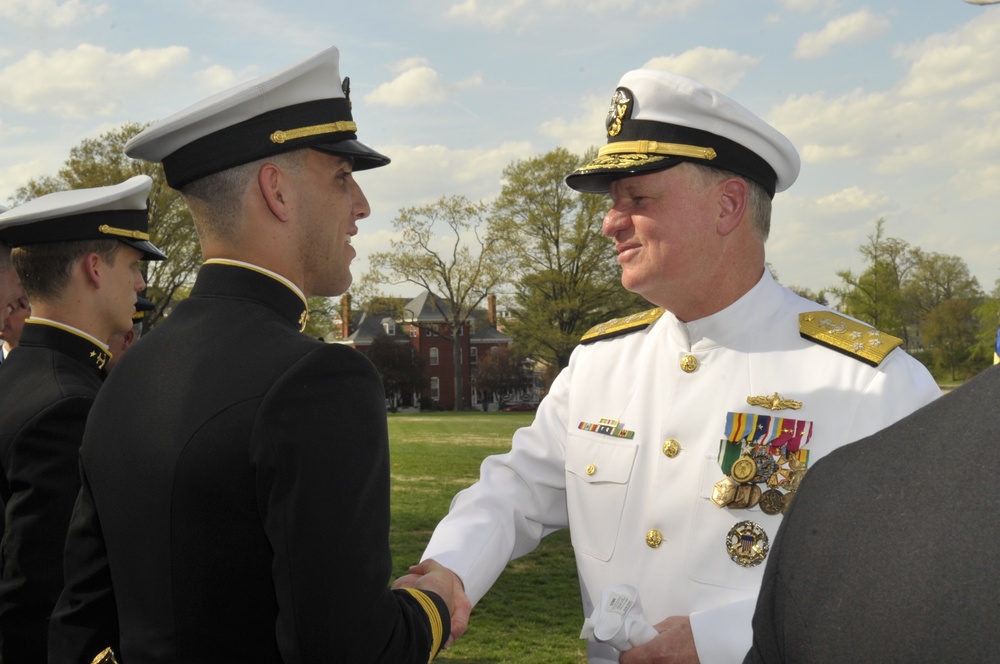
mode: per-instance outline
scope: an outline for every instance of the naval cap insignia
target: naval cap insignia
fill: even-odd
[[[607,133],[609,137],[615,137],[621,132],[623,120],[627,119],[631,116],[632,104],[632,92],[626,88],[621,87],[616,90],[612,98],[606,122]]]
[[[769,539],[762,526],[752,521],[741,521],[733,526],[727,535],[726,545],[730,558],[736,563],[743,567],[754,567],[763,562],[769,552]]]

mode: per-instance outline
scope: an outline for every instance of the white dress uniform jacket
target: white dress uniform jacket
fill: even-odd
[[[810,463],[837,447],[873,433],[941,395],[927,369],[900,349],[894,350],[876,367],[800,336],[798,314],[822,308],[777,284],[766,270],[758,285],[728,308],[707,318],[684,324],[668,312],[645,329],[578,347],[539,407],[533,424],[514,433],[511,452],[484,460],[479,482],[458,494],[423,553],[458,573],[473,604],[480,600],[510,560],[532,551],[544,536],[568,525],[575,552],[585,615],[590,615],[605,586],[625,582],[639,589],[645,620],[653,625],[672,615],[689,615],[701,663],[740,662],[751,643],[751,618],[765,565],[744,567],[730,559],[726,537],[736,523],[751,519],[773,538],[782,516],[769,516],[757,508],[736,510],[718,507],[711,499],[714,484],[725,477],[719,462],[720,445],[725,445],[727,415],[731,412],[787,417],[811,422]],[[748,404],[747,398],[775,394],[802,403],[800,410],[773,411]],[[617,420],[619,428],[634,433],[631,439],[582,429],[603,419]],[[618,662],[618,652],[604,644],[589,643],[590,662]],[[688,355],[698,363],[690,374],[680,367]]]

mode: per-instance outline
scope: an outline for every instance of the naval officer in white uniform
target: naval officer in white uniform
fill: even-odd
[[[603,221],[603,232],[616,244],[624,287],[645,296],[657,309],[595,328],[586,336],[540,406],[533,424],[515,433],[510,453],[485,459],[478,483],[457,495],[423,554],[454,571],[473,605],[486,593],[510,560],[530,552],[546,534],[569,526],[578,569],[585,617],[590,615],[606,587],[626,583],[639,591],[642,620],[656,627],[657,637],[622,654],[620,662],[740,662],[750,644],[751,617],[771,539],[808,465],[833,449],[882,429],[941,394],[926,369],[898,347],[901,341],[802,298],[776,283],[765,267],[764,244],[769,231],[771,198],[796,180],[800,163],[796,150],[783,135],[731,99],[696,82],[664,71],[638,70],[625,74],[614,94],[607,121],[608,142],[593,161],[567,177],[568,186],[584,192],[609,193],[612,206]],[[620,651],[591,637],[588,650],[590,662],[619,662]],[[398,584],[408,584],[424,570],[417,564]]]

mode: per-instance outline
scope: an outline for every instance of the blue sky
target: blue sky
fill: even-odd
[[[561,146],[577,152],[604,142],[603,119],[619,77],[628,70],[649,65],[669,69],[718,87],[783,131],[799,149],[804,164],[798,182],[776,199],[768,257],[783,282],[818,290],[835,283],[837,269],[862,267],[857,248],[883,216],[889,233],[924,249],[962,257],[987,291],[1000,276],[1000,7],[979,7],[961,1],[855,0],[392,0],[377,2],[240,0],[0,0],[0,203],[30,178],[55,173],[76,144],[128,121],[155,121],[228,86],[294,63],[332,44],[341,50],[341,74],[350,76],[359,138],[394,158],[390,167],[357,175],[374,209],[354,243],[359,252],[355,276],[366,270],[366,254],[389,246],[392,220],[400,208],[430,203],[447,194],[487,200],[498,194],[503,167]]]

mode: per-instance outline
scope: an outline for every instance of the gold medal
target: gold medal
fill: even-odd
[[[736,494],[736,490],[739,485],[730,478],[725,477],[714,485],[711,500],[720,507],[726,507],[734,498]]]
[[[731,470],[731,477],[736,481],[740,483],[745,483],[751,481],[757,473],[757,467],[755,462],[748,456],[742,456],[733,463]]]
[[[743,509],[749,507],[749,505],[751,494],[751,487],[754,485],[744,484],[737,485],[734,499],[727,505],[731,509]]]
[[[790,492],[794,492],[798,489],[805,474],[805,470],[793,470],[788,473],[788,478],[784,486],[785,489]]]
[[[748,503],[747,507],[748,509],[756,507],[760,501],[762,496],[762,492],[760,488],[757,484],[751,484],[750,487],[750,494]]]
[[[763,562],[769,552],[769,539],[763,528],[758,524],[752,521],[742,521],[733,526],[727,535],[726,544],[728,554],[733,561],[744,567],[753,567]]]
[[[784,495],[776,489],[772,488],[766,491],[761,495],[760,502],[760,508],[765,514],[774,515],[781,513],[784,508]]]

